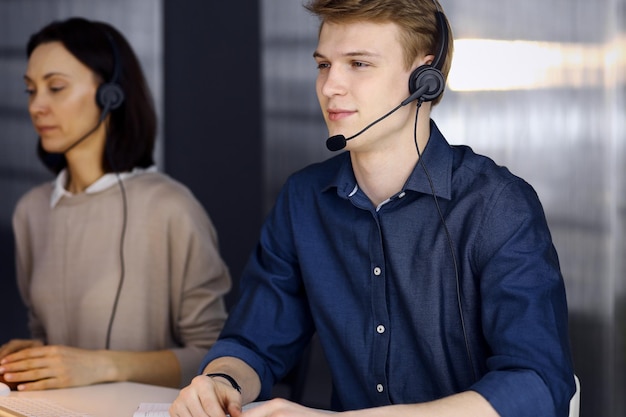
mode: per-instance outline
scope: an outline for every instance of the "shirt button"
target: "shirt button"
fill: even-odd
[[[373,271],[374,275],[379,276],[381,275],[382,271],[380,267],[375,267]]]
[[[376,388],[379,393],[382,393],[384,390],[384,388],[382,384],[377,384]]]
[[[385,327],[382,325],[378,325],[376,329],[376,331],[380,334],[384,333],[385,331]]]

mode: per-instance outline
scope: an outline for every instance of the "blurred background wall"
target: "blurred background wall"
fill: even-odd
[[[529,181],[536,189],[544,205],[559,255],[568,295],[571,339],[576,371],[582,383],[581,416],[626,417],[626,296],[625,234],[626,82],[626,0],[530,0],[522,2],[511,0],[441,0],[456,37],[456,52],[445,97],[432,116],[451,143],[467,144]],[[76,14],[109,21],[122,30],[137,50],[153,90],[162,123],[157,159],[161,169],[188,185],[204,205],[218,228],[223,255],[233,271],[235,287],[228,300],[230,306],[236,299],[236,282],[242,267],[255,242],[260,224],[288,173],[331,155],[324,145],[326,131],[313,89],[316,71],[312,53],[316,44],[317,22],[306,13],[299,0],[245,0],[234,2],[151,0],[111,0],[104,2],[77,0],[0,0],[0,142],[5,150],[0,153],[0,325],[0,343],[11,337],[27,337],[22,306],[14,288],[13,254],[10,218],[16,199],[31,186],[49,178],[34,156],[35,139],[28,117],[22,77],[25,68],[24,45],[29,34],[51,19]],[[296,382],[297,397],[317,407],[327,404],[330,390],[322,356],[315,344],[299,372],[289,383]]]

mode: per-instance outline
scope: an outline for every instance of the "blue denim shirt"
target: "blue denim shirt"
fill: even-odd
[[[474,153],[468,146],[450,146],[432,121],[430,138],[421,160],[399,193],[376,208],[355,182],[348,151],[302,170],[289,177],[263,227],[260,240],[242,275],[240,300],[232,311],[220,338],[201,366],[220,356],[237,356],[254,368],[262,381],[261,399],[268,396],[274,383],[294,365],[313,333],[317,331],[332,373],[335,405],[340,410],[429,401],[469,389],[481,393],[503,417],[567,416],[569,400],[575,389],[569,343],[566,296],[557,256],[540,202],[531,186],[488,158]],[[426,165],[451,238],[449,242],[421,162]]]

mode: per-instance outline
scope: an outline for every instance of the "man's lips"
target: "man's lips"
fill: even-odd
[[[356,111],[348,110],[336,109],[332,109],[334,110],[328,110],[328,117],[330,121],[336,121],[344,119],[356,113]]]

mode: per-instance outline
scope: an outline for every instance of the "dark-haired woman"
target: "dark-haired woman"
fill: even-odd
[[[22,391],[85,385],[109,381],[132,381],[175,387],[184,386],[195,375],[199,362],[218,336],[226,316],[223,296],[230,288],[230,275],[219,253],[216,232],[206,212],[186,187],[155,170],[152,156],[156,131],[156,117],[151,96],[136,56],[123,36],[109,24],[74,18],[52,23],[33,35],[27,44],[28,64],[24,78],[29,99],[28,109],[39,140],[39,156],[57,179],[34,188],[19,200],[13,217],[18,285],[29,313],[30,340],[12,340],[0,347],[0,378]]]

